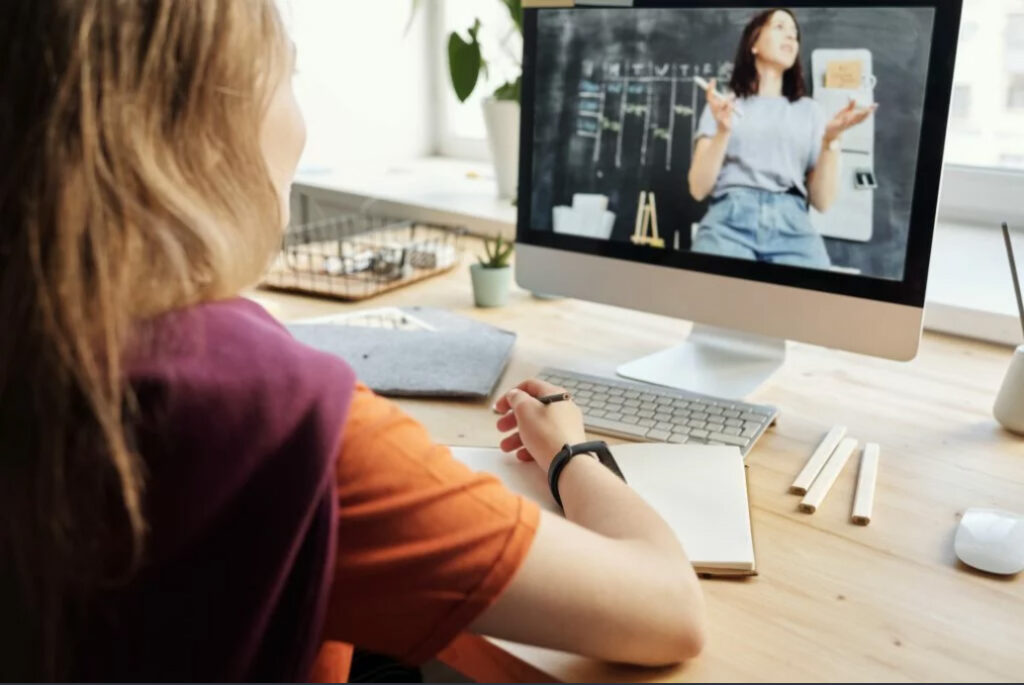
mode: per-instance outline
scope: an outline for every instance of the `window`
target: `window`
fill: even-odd
[[[1000,157],[1000,164],[1009,168],[1024,169],[1024,154],[1002,154]]]
[[[437,145],[441,155],[480,159],[488,158],[482,103],[497,87],[519,75],[522,42],[504,4],[498,0],[444,0],[439,3],[438,19],[435,24],[438,30],[435,40],[437,54],[442,57],[436,61],[439,73],[437,79],[441,92],[436,95],[439,107]],[[450,78],[447,56],[448,36],[454,31],[467,38],[468,29],[476,18],[482,23],[479,35],[483,57],[488,66],[487,75],[482,75],[472,95],[463,104],[455,97]]]
[[[1006,18],[1006,45],[1009,50],[1024,50],[1024,14],[1015,13],[1013,14],[1008,14]]]
[[[1010,74],[1007,99],[1007,109],[1024,109],[1024,74]]]
[[[970,119],[971,101],[971,85],[959,84],[954,86],[952,98],[951,113],[952,118],[963,121]]]

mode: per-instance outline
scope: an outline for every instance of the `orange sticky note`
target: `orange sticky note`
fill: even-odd
[[[835,60],[828,62],[825,77],[825,87],[830,88],[855,89],[860,88],[862,80],[862,63],[858,60]]]

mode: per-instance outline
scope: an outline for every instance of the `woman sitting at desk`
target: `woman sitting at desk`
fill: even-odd
[[[461,464],[400,409],[357,383],[346,363],[297,343],[265,310],[238,294],[256,282],[282,243],[290,187],[306,135],[291,86],[294,55],[273,0],[37,0],[14,3],[0,23],[0,186],[0,680],[142,681],[298,681],[346,678],[351,644],[417,662],[431,657],[464,630],[626,662],[665,665],[699,653],[703,638],[703,599],[693,570],[671,530],[644,501],[597,461],[583,456],[568,461],[558,483],[566,518],[550,514]],[[585,440],[580,410],[570,401],[547,406],[535,398],[559,389],[530,380],[499,399],[501,447],[546,471],[561,446]]]
[[[701,222],[692,247],[693,251],[743,259],[823,269],[831,267],[823,240],[810,223],[808,203],[820,212],[828,211],[838,192],[840,144],[841,133],[867,119],[877,106],[858,108],[853,101],[828,122],[819,104],[805,95],[805,81],[800,59],[800,30],[795,16],[789,9],[771,9],[758,14],[745,26],[738,49],[728,98],[717,93],[714,79],[706,87],[708,103],[698,123],[694,153],[688,180],[691,194],[700,202],[711,194],[711,205]]]

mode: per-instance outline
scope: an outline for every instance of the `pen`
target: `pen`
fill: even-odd
[[[548,405],[555,402],[564,401],[572,401],[571,393],[565,392],[545,396],[537,397],[538,401],[545,405]]]

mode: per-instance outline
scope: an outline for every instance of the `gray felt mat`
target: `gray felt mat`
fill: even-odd
[[[390,329],[340,325],[328,322],[291,324],[287,327],[298,340],[315,348],[341,357],[354,369],[359,379],[381,395],[417,397],[486,398],[491,394],[507,363],[515,340],[515,334],[441,309],[421,307],[406,307],[401,310],[434,327],[435,331]]]

